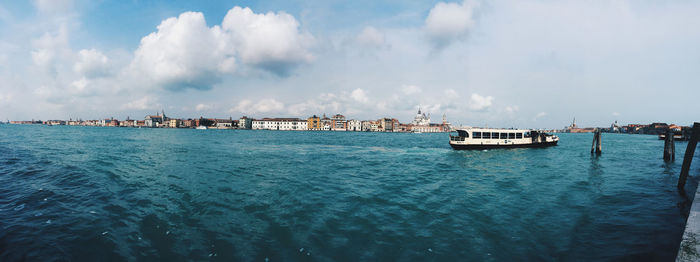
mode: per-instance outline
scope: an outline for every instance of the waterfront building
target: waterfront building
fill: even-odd
[[[418,113],[411,124],[404,125],[401,129],[402,132],[426,133],[445,132],[450,132],[451,129],[450,124],[447,120],[444,113],[442,119],[442,124],[430,123],[430,115],[428,114],[427,116],[419,110]]]
[[[127,120],[121,121],[120,120],[119,126],[122,127],[132,127],[136,126],[136,122],[135,120],[131,120],[127,118]]]
[[[318,116],[314,115],[311,117],[307,118],[307,130],[321,130],[322,128],[321,120]]]
[[[170,119],[168,122],[168,127],[172,128],[176,128],[180,127],[181,123],[181,120],[179,119]]]
[[[320,121],[321,121],[321,130],[330,131],[332,128],[332,120],[326,116],[324,112],[323,116]]]
[[[331,119],[331,130],[336,131],[347,131],[347,122],[344,115],[339,114],[335,114]]]
[[[259,130],[263,129],[263,121],[259,119],[253,119],[251,123],[251,129],[255,130]]]
[[[181,127],[190,128],[195,127],[195,120],[189,119],[185,120],[181,120]]]
[[[65,121],[61,120],[49,120],[44,123],[44,124],[51,125],[65,125],[66,123]]]
[[[395,129],[398,129],[398,120],[390,118],[383,118],[378,120],[378,125],[379,132],[394,132]]]
[[[158,127],[163,123],[164,119],[161,115],[147,115],[144,120],[145,120],[145,126],[148,127],[154,127],[152,128]]]
[[[246,117],[248,116],[244,116],[239,119],[237,128],[240,129],[252,129],[252,123],[253,119]]]
[[[449,129],[451,129],[451,124],[447,121],[446,114],[443,114],[442,119],[442,125],[448,128]]]
[[[361,120],[361,131],[371,131],[371,129],[372,121],[367,120],[363,120],[362,122]]]
[[[213,119],[216,127],[219,128],[233,128],[233,122],[232,118],[228,118],[230,119]]]
[[[412,123],[415,126],[426,126],[430,125],[430,114],[427,115],[423,112],[421,112],[420,107]]]
[[[308,121],[297,118],[264,118],[260,120],[254,120],[252,123],[252,129],[279,130],[308,130]]]
[[[369,126],[368,130],[372,132],[382,132],[384,131],[383,126],[378,122],[380,121],[369,121]]]
[[[421,133],[430,133],[445,132],[449,132],[450,130],[448,126],[440,124],[429,124],[428,126],[422,125],[410,125],[408,126],[406,131],[408,132]]]
[[[347,121],[347,130],[350,131],[362,131],[362,123],[361,121],[352,119]]]

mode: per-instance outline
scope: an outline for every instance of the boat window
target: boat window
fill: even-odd
[[[507,133],[500,133],[500,139],[507,139]]]
[[[524,136],[523,135],[522,133],[516,133],[516,139],[520,139]]]
[[[463,130],[459,130],[457,131],[459,136],[462,137],[469,137],[469,135],[467,131]]]
[[[494,132],[492,133],[491,134],[491,138],[494,139],[498,139],[499,137],[499,133]]]
[[[515,139],[515,133],[508,133],[508,139]]]
[[[525,139],[526,138],[532,137],[531,136],[530,132],[525,132],[524,135]]]
[[[481,132],[473,132],[472,134],[474,139],[481,139]]]
[[[490,134],[489,132],[485,132],[482,134],[482,138],[484,139],[488,139],[490,138]]]

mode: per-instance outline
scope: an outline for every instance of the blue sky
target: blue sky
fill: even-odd
[[[455,124],[481,126],[556,128],[569,124],[573,116],[583,126],[606,126],[616,120],[622,123],[672,122],[686,125],[698,120],[700,80],[700,2],[689,1],[425,1],[136,1],[37,0],[0,2],[0,119],[135,118],[163,109],[173,117],[283,116],[292,117],[341,113],[356,120],[393,117],[408,123],[419,107],[432,114],[435,123],[444,115]]]

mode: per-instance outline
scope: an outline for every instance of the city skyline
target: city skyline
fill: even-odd
[[[97,119],[112,116],[122,119],[130,115],[134,120],[161,109],[179,116],[308,116],[321,113],[352,115],[359,119],[375,119],[388,116],[409,120],[419,107],[437,117],[446,114],[452,123],[458,125],[542,128],[562,128],[575,116],[581,126],[606,126],[617,120],[621,123],[642,123],[663,122],[689,125],[700,105],[691,100],[699,94],[700,34],[696,29],[700,24],[700,2],[674,2],[628,1],[593,3],[570,1],[547,3],[532,1],[435,1],[416,3],[363,1],[350,3],[274,1],[238,2],[210,1],[206,3],[175,2],[37,0],[0,3],[0,118],[13,120],[74,118]],[[673,100],[659,100],[670,88]]]

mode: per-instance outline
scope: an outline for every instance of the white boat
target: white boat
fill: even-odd
[[[559,140],[558,136],[534,130],[518,129],[503,129],[481,128],[464,128],[456,130],[457,136],[450,135],[450,145],[453,149],[460,150],[465,150],[474,149],[479,150],[499,148],[520,148],[541,147],[556,146]]]
[[[205,126],[197,126],[196,129],[199,130],[205,130],[208,128]]]

